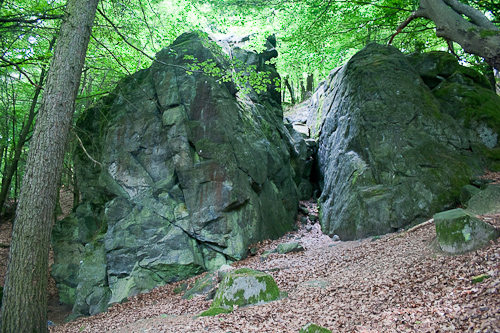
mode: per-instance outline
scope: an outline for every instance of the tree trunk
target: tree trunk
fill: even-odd
[[[456,0],[420,0],[420,8],[414,13],[398,28],[398,32],[408,24],[413,19],[417,17],[423,17],[433,21],[436,26],[436,35],[456,42],[461,45],[465,52],[477,55],[484,58],[488,64],[498,70],[500,70],[500,30],[497,26],[487,19],[487,17],[479,11]],[[464,18],[465,15],[468,19]]]
[[[295,95],[293,89],[293,88],[290,84],[290,83],[287,76],[284,80],[285,85],[289,91],[290,92],[291,100],[291,104],[294,105],[295,105]]]
[[[2,178],[2,181],[0,195],[0,212],[2,211],[6,200],[10,190],[12,179],[17,169],[18,163],[20,159],[23,149],[28,137],[29,131],[33,123],[36,114],[35,110],[41,90],[45,76],[45,68],[42,68],[40,78],[38,83],[39,87],[36,88],[34,97],[31,104],[30,111],[27,122],[23,125],[17,146],[15,150],[14,156],[12,161],[6,170]],[[53,45],[52,41],[50,45]]]
[[[14,224],[2,305],[2,323],[1,332],[47,332],[47,305],[48,255],[51,230],[54,219],[54,208],[65,150],[83,65],[97,6],[98,0],[68,0],[66,10],[68,14],[63,22],[50,69],[28,156],[19,203]]]
[[[314,75],[312,74],[308,74],[307,79],[306,87],[306,91],[312,93],[314,88]]]

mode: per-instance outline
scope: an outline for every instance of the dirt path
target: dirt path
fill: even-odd
[[[308,322],[313,322],[336,332],[441,332],[445,331],[500,332],[500,244],[498,240],[485,249],[461,256],[447,256],[438,252],[433,245],[435,234],[433,223],[398,237],[392,234],[378,238],[347,242],[335,242],[320,232],[319,224],[300,227],[299,231],[287,234],[277,241],[260,243],[258,255],[232,265],[266,271],[274,277],[280,289],[288,292],[288,298],[263,305],[236,309],[233,313],[210,317],[194,318],[198,314],[209,307],[210,302],[199,296],[187,301],[172,292],[180,283],[171,284],[131,298],[129,302],[113,306],[108,312],[52,328],[51,332],[260,332],[296,332]],[[261,262],[260,253],[275,248],[278,243],[300,241],[307,251],[290,254],[271,254],[267,260]],[[472,277],[484,274],[491,276],[480,283],[472,284]]]

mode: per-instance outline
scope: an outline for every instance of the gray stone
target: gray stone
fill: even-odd
[[[468,202],[474,195],[480,192],[480,189],[474,186],[470,185],[466,185],[461,188],[460,193],[460,203],[461,203],[463,207],[467,208]]]
[[[299,209],[299,212],[305,215],[308,215],[309,213],[309,211],[307,207],[302,205],[300,205],[298,211]]]
[[[250,245],[265,239],[276,239],[293,228],[298,205],[297,185],[301,184],[309,154],[303,135],[284,127],[279,93],[273,84],[259,94],[249,86],[232,82],[219,84],[220,78],[183,70],[192,62],[190,55],[200,62],[212,62],[224,72],[229,66],[230,57],[223,49],[247,66],[255,66],[254,70],[268,73],[271,80],[278,77],[276,69],[264,61],[275,52],[263,56],[251,51],[217,45],[204,34],[195,32],[181,35],[173,44],[159,52],[152,66],[120,81],[117,88],[78,118],[77,127],[86,135],[81,138],[89,154],[103,164],[95,165],[79,147],[76,151],[74,163],[81,191],[82,202],[70,217],[56,224],[53,235],[55,258],[53,275],[58,285],[62,301],[75,305],[74,310],[85,315],[103,310],[110,304],[124,301],[127,297],[150,290],[157,286],[187,278],[246,257]],[[82,272],[80,261],[91,270],[87,273]],[[98,282],[92,281],[94,275],[99,276]],[[250,70],[243,67],[237,71]]]
[[[217,278],[218,282],[219,282],[224,279],[227,274],[235,270],[235,268],[229,265],[222,265],[217,271]]]
[[[489,185],[483,190],[476,193],[468,202],[467,206],[467,210],[473,213],[478,215],[495,214],[500,212],[500,185]]]
[[[317,156],[322,194],[319,201],[321,209],[320,217],[323,233],[330,235],[336,234],[343,240],[359,239],[370,236],[385,234],[422,221],[428,216],[452,207],[458,202],[460,190],[471,178],[484,172],[484,167],[492,163],[489,157],[493,135],[489,135],[488,142],[476,131],[484,125],[495,133],[499,132],[500,97],[484,86],[484,79],[479,73],[459,65],[457,61],[443,52],[426,55],[404,55],[394,47],[370,44],[349,60],[345,66],[333,70],[327,80],[319,86],[313,96],[302,108],[309,108],[309,112],[297,111],[310,128],[313,136],[320,141]]]
[[[494,240],[500,236],[500,231],[479,219],[473,214],[462,209],[455,209],[433,215],[436,228],[437,237],[440,246],[443,251],[454,254],[459,254],[478,249],[487,244],[490,240]]]
[[[203,294],[208,294],[215,289],[218,282],[216,273],[212,273],[204,276],[204,277],[197,279],[193,287],[189,288],[182,297],[184,299],[190,299],[196,295]]]
[[[201,316],[210,316],[225,312],[231,312],[234,306],[242,307],[249,305],[255,305],[262,304],[281,299],[286,297],[286,293],[280,291],[271,275],[262,272],[256,271],[246,268],[240,268],[228,274],[220,284],[213,301],[209,309],[201,314]]]
[[[282,243],[278,245],[277,250],[279,254],[284,254],[288,253],[304,251],[304,249],[300,242],[292,242],[290,243]]]
[[[334,235],[331,237],[332,241],[340,241],[340,237],[338,235]]]

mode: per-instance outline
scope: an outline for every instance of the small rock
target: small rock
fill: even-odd
[[[460,209],[455,209],[433,215],[436,228],[436,232],[440,247],[443,251],[454,254],[463,253],[477,249],[485,245],[490,241],[499,237],[500,232],[490,225],[477,218],[473,213]],[[472,199],[469,202],[469,208],[471,203]]]
[[[334,235],[331,237],[332,241],[340,241],[340,237],[338,235]]]
[[[470,185],[466,185],[461,188],[460,193],[460,201],[462,205],[462,206],[467,207],[468,202],[473,196],[481,191],[480,189],[474,186]]]
[[[314,222],[318,220],[320,218],[316,215],[311,214],[310,216],[309,214],[309,220],[312,222]]]
[[[308,147],[314,148],[318,145],[317,144],[316,140],[312,139],[306,139],[305,142]]]
[[[300,205],[298,209],[299,212],[303,214],[308,215],[309,213],[308,209],[306,209],[308,208],[302,205]]]
[[[217,291],[217,288],[214,288],[208,292],[206,297],[205,298],[206,301],[212,300],[215,296]]]
[[[217,271],[217,280],[220,281],[229,273],[235,269],[235,268],[229,265],[225,264],[224,263]]]
[[[307,224],[308,220],[307,217],[301,217],[301,219],[300,220],[303,225]]]
[[[312,226],[311,225],[307,225],[305,228],[307,232],[310,232],[312,230]]]
[[[209,309],[201,313],[200,316],[212,316],[221,313],[227,313],[239,307],[255,304],[261,304],[281,299],[287,296],[286,292],[281,292],[278,287],[272,276],[268,274],[246,268],[240,268],[229,273],[220,284],[213,301]]]
[[[303,246],[299,243],[297,242],[294,242],[290,243],[283,243],[278,245],[277,249],[279,254],[284,254],[294,252],[299,252],[304,250]]]
[[[258,248],[255,246],[251,247],[249,250],[251,256],[252,254],[252,256],[257,254]]]

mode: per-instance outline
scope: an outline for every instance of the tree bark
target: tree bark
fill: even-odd
[[[54,209],[67,139],[70,127],[82,69],[95,16],[98,0],[68,0],[66,9],[67,15],[63,21],[48,76],[41,107],[38,115],[27,161],[19,203],[14,224],[2,305],[2,323],[1,332],[47,332],[47,305],[48,255],[51,230],[54,219]]]
[[[294,105],[295,105],[295,95],[293,89],[293,88],[290,83],[288,78],[287,76],[284,80],[284,83],[287,89],[289,90],[291,98],[291,104]]]
[[[500,29],[490,21],[479,11],[456,0],[420,0],[420,8],[414,13],[398,28],[398,33],[413,19],[417,17],[423,17],[433,21],[436,26],[436,35],[456,42],[461,45],[465,52],[477,55],[484,58],[488,64],[498,70],[500,70]],[[468,21],[463,16],[469,17]]]
[[[2,178],[2,181],[0,195],[0,212],[2,211],[7,197],[10,191],[11,182],[14,175],[17,169],[18,163],[20,159],[22,152],[24,146],[27,140],[29,133],[29,131],[34,121],[36,112],[35,111],[39,96],[41,92],[41,87],[45,78],[45,67],[43,67],[40,76],[38,87],[35,88],[35,94],[32,101],[28,118],[27,122],[23,125],[17,146],[16,147],[13,159]],[[50,45],[52,47],[55,41],[55,37]]]

